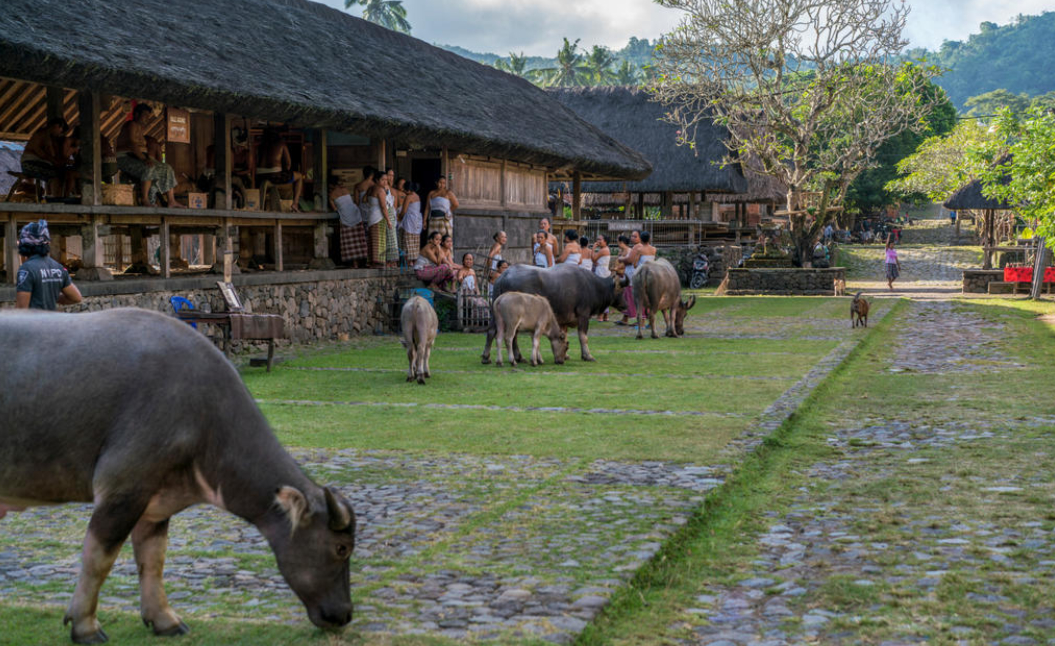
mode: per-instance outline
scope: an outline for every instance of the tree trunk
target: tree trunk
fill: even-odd
[[[1044,274],[1046,267],[1050,264],[1049,259],[1050,251],[1047,246],[1045,237],[1038,237],[1036,240],[1037,248],[1030,298],[1034,300],[1040,300],[1042,291]]]

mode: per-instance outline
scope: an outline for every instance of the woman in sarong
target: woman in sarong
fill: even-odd
[[[453,235],[453,215],[459,204],[457,199],[453,192],[447,189],[447,179],[441,176],[436,182],[436,189],[430,192],[427,198],[429,213],[428,231],[435,231],[445,234]]]
[[[367,223],[369,236],[370,258],[370,267],[375,268],[381,268],[385,266],[386,250],[386,235],[388,227],[386,177],[383,172],[376,171],[374,175],[374,185],[368,192],[366,200]]]
[[[340,255],[342,263],[351,263],[360,268],[366,263],[368,256],[368,247],[363,222],[362,213],[341,179],[337,178],[331,178],[331,183],[334,187],[330,194],[331,207],[338,213],[340,221],[339,228]]]
[[[443,285],[452,277],[451,268],[442,262],[442,253],[440,245],[441,236],[439,232],[434,231],[429,234],[428,242],[422,249],[414,265],[415,275],[429,287],[435,289],[442,289]]]

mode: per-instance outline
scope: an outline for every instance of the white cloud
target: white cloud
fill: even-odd
[[[651,0],[403,0],[415,36],[431,43],[458,45],[474,51],[504,55],[511,51],[551,57],[561,45],[563,37],[580,38],[582,46],[604,45],[617,49],[623,47],[631,36],[653,40],[676,26],[681,13],[660,7]],[[908,0],[912,8],[906,31],[912,45],[936,49],[945,40],[961,40],[978,31],[979,24],[985,20],[1005,24],[1019,14],[1034,14],[1055,9],[1055,0]],[[322,0],[325,4],[343,9],[345,0]],[[355,7],[350,12],[359,15]]]

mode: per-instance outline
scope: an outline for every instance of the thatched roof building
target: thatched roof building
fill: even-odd
[[[725,128],[712,124],[700,124],[694,149],[676,144],[677,126],[662,120],[667,110],[662,104],[651,101],[648,93],[639,88],[621,87],[592,87],[552,90],[552,94],[563,104],[606,133],[642,153],[652,165],[653,173],[645,179],[628,182],[588,182],[583,189],[591,193],[611,193],[629,191],[634,193],[695,192],[720,193],[743,193],[749,189],[748,182],[738,164],[720,165],[728,152],[723,143],[729,134]]]
[[[1014,206],[1000,200],[985,197],[982,191],[982,181],[976,179],[961,188],[943,203],[944,207],[951,210],[1012,210]],[[1011,178],[1006,178],[1005,183],[1009,182]]]
[[[0,76],[59,87],[147,99],[164,103],[394,140],[408,147],[441,147],[608,178],[644,179],[651,168],[642,156],[593,127],[528,82],[320,4],[301,0],[182,0],[115,0],[87,3],[58,0],[7,0],[0,15]],[[43,113],[22,96],[8,115],[20,114],[17,124],[0,125],[0,130],[31,132],[43,122]],[[414,77],[407,89],[394,82],[399,70]]]

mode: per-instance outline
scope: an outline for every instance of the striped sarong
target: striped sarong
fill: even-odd
[[[124,173],[134,178],[140,182],[152,182],[148,192],[148,197],[151,204],[157,204],[158,194],[164,194],[175,188],[177,183],[174,170],[171,166],[165,163],[154,161],[152,165],[148,165],[145,161],[131,155],[118,155],[117,160],[118,168]]]
[[[409,266],[413,265],[419,256],[420,248],[420,234],[413,234],[402,230],[403,244],[406,255],[406,261]]]
[[[368,238],[369,246],[369,258],[371,263],[379,264],[383,264],[385,259],[386,241],[386,234],[387,228],[383,221],[369,227],[369,234]]]
[[[343,262],[356,261],[361,261],[367,259],[369,251],[365,230],[362,224],[355,224],[351,226],[346,226],[342,224],[339,227],[340,257]]]
[[[433,265],[428,267],[416,268],[415,273],[417,277],[429,286],[435,285],[439,286],[452,278],[452,272],[450,267],[446,265]]]
[[[394,221],[386,226],[385,247],[385,260],[389,263],[398,263],[399,259],[399,252],[396,229]]]
[[[428,230],[430,233],[434,231],[438,232],[442,235],[453,235],[453,229],[452,220],[447,217],[447,214],[441,211],[433,211],[428,220]]]

